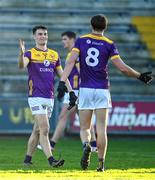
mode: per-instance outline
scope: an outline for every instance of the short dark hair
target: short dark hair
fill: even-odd
[[[47,29],[47,27],[42,25],[37,26],[33,27],[32,31],[33,33],[34,35],[38,29],[48,30]]]
[[[108,20],[107,19],[104,15],[100,14],[98,15],[96,15],[91,18],[91,24],[93,29],[98,31],[102,31],[106,29],[107,27]]]
[[[71,38],[76,39],[76,33],[71,31],[67,31],[65,32],[64,32],[60,35],[62,36],[66,36],[70,38],[71,40]]]

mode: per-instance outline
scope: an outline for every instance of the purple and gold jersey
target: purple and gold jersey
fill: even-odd
[[[99,36],[91,34],[87,34],[78,38],[73,49],[71,50],[79,52],[80,73],[81,83],[80,82],[80,87],[90,88],[101,89],[108,89],[109,87],[108,72],[108,62],[109,58],[112,60],[120,58],[118,51],[113,41],[109,39],[104,36]]]
[[[74,66],[68,78],[68,79],[73,90],[78,90],[79,88],[79,82],[80,84],[79,75],[80,75],[77,69],[76,65],[75,64]],[[69,52],[67,56],[66,61],[66,63],[69,58],[71,54],[71,52]],[[76,64],[80,63],[77,61],[76,61]]]
[[[55,73],[58,68],[62,68],[61,65],[58,53],[55,51],[51,49],[47,49],[47,51],[43,51],[36,48],[33,48],[25,52],[24,56],[28,58],[30,62],[29,63],[27,67],[28,71],[29,78],[28,79],[29,93],[29,97],[37,97],[50,98],[54,98],[54,81]]]

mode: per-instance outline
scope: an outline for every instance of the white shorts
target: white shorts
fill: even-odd
[[[54,103],[54,99],[43,98],[39,97],[29,97],[28,99],[28,103],[32,112],[33,115],[42,114],[44,114],[48,115],[49,119],[51,117],[53,109]]]
[[[92,110],[104,108],[111,108],[112,106],[111,102],[111,98],[110,93],[108,89],[101,89],[85,88],[80,88],[79,93],[79,98],[78,109],[80,110],[84,109],[88,109]]]
[[[63,104],[69,104],[69,93],[65,93],[64,97]],[[78,90],[74,90],[75,95],[78,96],[79,91]]]

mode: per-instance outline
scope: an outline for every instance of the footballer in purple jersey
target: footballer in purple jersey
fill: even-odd
[[[92,33],[82,36],[76,41],[75,46],[72,50],[69,60],[65,67],[63,74],[61,78],[60,85],[65,82],[71,71],[74,65],[77,58],[79,58],[80,68],[80,75],[81,81],[79,93],[79,103],[78,105],[80,121],[80,133],[82,141],[85,147],[83,153],[80,164],[82,169],[88,169],[90,162],[91,151],[90,140],[90,129],[92,114],[94,110],[96,118],[97,143],[98,151],[98,164],[97,171],[104,171],[104,164],[106,155],[107,145],[107,131],[108,111],[111,106],[111,102],[110,93],[108,89],[109,85],[108,76],[108,69],[107,65],[110,58],[113,64],[123,73],[129,76],[140,80],[147,84],[149,84],[152,80],[151,72],[140,73],[127,65],[123,61],[120,57],[117,49],[114,43],[109,39],[104,36],[104,32],[106,29],[108,23],[107,19],[104,15],[100,14],[92,17],[90,22]]]
[[[24,57],[27,57],[29,60],[30,61],[27,67],[29,76],[28,80],[29,92],[29,97],[37,97],[50,98],[54,99],[54,81],[55,73],[56,73],[58,69],[62,69],[60,62],[59,57],[57,52],[51,49],[48,49],[44,51],[41,50],[36,48],[33,48],[26,52],[25,51]]]
[[[93,34],[88,34],[83,36],[82,36],[78,39],[77,40],[73,49],[73,51],[77,51],[80,55],[79,56],[80,66],[80,70],[81,82],[80,87],[90,88],[103,89],[108,89],[109,85],[108,74],[108,62],[109,58],[114,59],[120,58],[119,57],[118,51],[114,43],[109,39],[104,36],[101,36]]]
[[[32,29],[34,41],[35,39],[36,46],[28,51],[25,51],[25,45],[24,41],[20,40],[20,49],[19,64],[19,68],[26,68],[27,66],[29,78],[28,80],[29,92],[28,102],[33,115],[34,115],[34,126],[30,137],[28,143],[27,150],[24,161],[24,166],[28,166],[32,164],[32,157],[37,146],[39,142],[43,148],[46,157],[50,166],[54,167],[58,167],[64,165],[64,159],[55,160],[51,151],[48,137],[49,135],[49,119],[53,110],[54,102],[54,77],[56,72],[60,77],[63,71],[61,67],[58,53],[56,51],[47,48],[48,36],[47,28],[44,26],[36,26]],[[69,83],[67,81],[67,87],[70,92],[72,89]],[[63,94],[61,92],[61,97]]]

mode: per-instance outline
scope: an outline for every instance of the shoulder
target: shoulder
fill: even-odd
[[[80,36],[80,38],[86,38],[90,37],[91,34],[87,34]]]
[[[58,59],[59,55],[58,52],[52,49],[48,48],[48,53],[52,55],[53,56],[57,57]]]
[[[48,52],[51,53],[58,54],[58,52],[57,51],[50,48],[48,48]]]
[[[58,55],[58,52],[52,49],[48,48],[48,52],[52,54]]]
[[[36,53],[36,49],[34,48],[30,48],[32,49],[28,49],[25,53],[25,55],[31,55]]]
[[[36,49],[34,48],[30,48],[32,49],[29,49],[25,52],[28,52],[32,53],[36,51]]]
[[[34,51],[33,52],[33,48],[32,48],[28,50],[24,53],[24,56],[30,59],[31,59],[31,55]]]
[[[88,39],[89,39],[90,35],[89,37],[89,34],[84,34],[86,35],[83,35],[77,38],[76,41],[76,45],[80,44],[84,42]]]
[[[71,54],[71,52],[69,52],[66,57],[66,62],[68,60]]]
[[[103,41],[104,41],[110,44],[113,44],[114,43],[113,40],[110,39],[105,36],[102,37]]]
[[[80,36],[79,40],[80,39],[89,39],[100,40],[105,42],[109,44],[113,44],[114,43],[112,39],[111,41],[111,39],[106,37],[107,36],[99,36],[91,34],[87,34]]]

